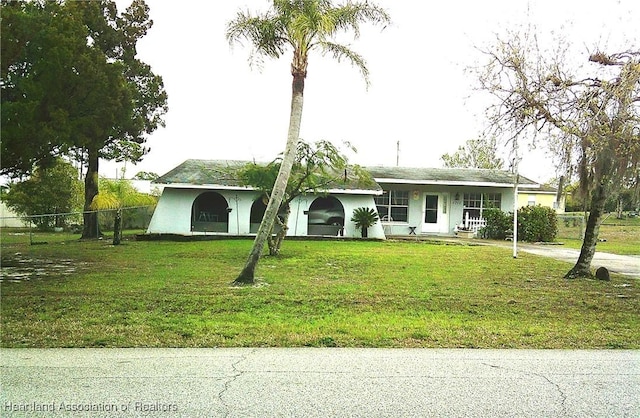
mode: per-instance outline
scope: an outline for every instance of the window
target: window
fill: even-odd
[[[408,222],[409,191],[393,190],[385,191],[382,195],[374,197],[380,219],[383,221]]]
[[[501,209],[501,193],[464,193],[463,200],[463,220],[466,216],[466,213],[469,213],[469,217],[474,218],[481,218],[483,209],[494,208]]]
[[[536,196],[534,195],[528,195],[528,199],[527,204],[529,206],[535,206],[536,204]]]

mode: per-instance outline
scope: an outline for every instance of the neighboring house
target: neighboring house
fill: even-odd
[[[14,212],[9,208],[7,207],[5,203],[0,201],[0,227],[5,228],[19,228],[28,227],[29,225],[28,221],[26,222]]]
[[[485,209],[492,207],[511,212],[514,206],[513,175],[507,171],[470,169],[444,169],[389,167],[365,167],[375,180],[374,184],[364,185],[351,178],[336,182],[325,194],[300,196],[292,201],[288,224],[290,236],[336,236],[358,237],[361,233],[350,220],[354,209],[361,207],[375,208],[382,220],[369,229],[369,237],[382,238],[391,235],[426,234],[452,235],[457,226],[464,222],[477,226]],[[162,186],[163,191],[147,232],[152,234],[205,235],[209,234],[250,235],[256,233],[265,210],[267,200],[259,190],[241,185],[235,172],[247,161],[188,160],[156,180],[155,184]],[[520,175],[519,187],[531,191],[539,188],[539,184]]]
[[[149,234],[207,235],[212,234],[248,235],[256,233],[266,208],[267,198],[258,190],[241,184],[236,173],[248,161],[188,160],[156,180],[155,184],[163,186],[163,191],[148,229]],[[290,206],[291,211],[288,221],[288,236],[330,235],[359,236],[360,232],[350,220],[353,210],[359,207],[375,208],[374,196],[382,193],[381,187],[373,182],[368,185],[361,184],[356,180],[347,176],[329,187],[325,195],[303,195],[294,199]],[[382,225],[378,223],[369,229],[369,237],[384,238]]]
[[[557,202],[557,189],[549,186],[542,185],[538,188],[533,189],[526,186],[519,187],[518,202],[518,207],[539,205],[552,208],[558,213],[565,213],[565,194],[562,195],[559,204]]]
[[[5,228],[19,228],[28,227],[29,223],[25,221],[2,201],[0,199],[0,227]],[[0,195],[8,192],[8,186],[4,185],[0,185]]]

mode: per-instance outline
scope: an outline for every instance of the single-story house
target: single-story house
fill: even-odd
[[[369,228],[369,237],[384,239],[391,235],[428,234],[453,235],[458,225],[464,223],[473,228],[478,226],[484,210],[488,208],[499,208],[504,211],[512,211],[514,206],[514,177],[510,172],[500,170],[381,167],[364,167],[376,181],[364,184],[352,178],[336,182],[322,195],[302,195],[292,201],[288,224],[290,236],[335,235],[358,237],[360,232],[350,220],[354,209],[363,207],[376,209],[381,221]],[[164,188],[147,232],[151,234],[206,235],[251,235],[256,233],[266,207],[266,199],[259,190],[242,185],[235,173],[247,161],[205,160],[188,160],[153,182]],[[532,190],[539,188],[539,184],[520,175],[519,186]]]
[[[155,184],[163,186],[163,191],[147,231],[152,234],[207,235],[214,234],[247,235],[256,234],[266,208],[267,199],[261,191],[241,184],[236,172],[249,161],[207,160],[188,160],[156,180]],[[360,181],[347,173],[344,178],[334,183],[321,195],[302,195],[294,199],[290,205],[291,212],[288,221],[288,236],[359,236],[359,232],[350,220],[352,212],[359,207],[376,208],[373,197],[382,193],[380,186],[373,181],[367,183]],[[383,226],[379,223],[369,228],[369,237],[384,238]]]

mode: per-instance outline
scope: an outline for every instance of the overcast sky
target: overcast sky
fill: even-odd
[[[596,45],[619,47],[625,39],[636,39],[640,21],[640,3],[636,0],[516,0],[499,0],[434,2],[405,0],[377,0],[390,14],[394,24],[382,31],[377,28],[363,30],[360,40],[345,40],[367,60],[371,81],[368,91],[357,69],[316,53],[311,54],[305,88],[301,137],[307,141],[328,140],[336,144],[349,140],[359,151],[350,155],[350,162],[362,165],[395,165],[398,155],[400,165],[410,167],[442,167],[441,154],[453,152],[485,127],[483,100],[472,88],[478,84],[464,69],[481,62],[483,58],[474,46],[486,46],[496,34],[534,24],[541,38],[560,34],[574,45],[577,58],[584,60]],[[262,69],[249,67],[250,46],[230,48],[225,38],[226,23],[240,10],[265,10],[271,2],[264,0],[212,1],[208,0],[147,0],[154,26],[139,43],[138,54],[163,80],[170,100],[165,128],[160,128],[149,137],[147,145],[152,149],[140,164],[127,164],[127,178],[142,170],[163,174],[187,159],[232,159],[269,161],[284,149],[288,125],[291,93],[290,56],[266,61]],[[525,152],[520,171],[525,176],[543,182],[555,176],[555,169],[542,150]],[[113,177],[124,164],[102,161],[100,175]],[[119,10],[124,10],[129,0],[118,0]]]

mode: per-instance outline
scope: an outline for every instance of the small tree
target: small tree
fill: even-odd
[[[153,181],[160,177],[157,173],[154,172],[140,171],[132,178],[135,180],[140,180]]]
[[[379,218],[377,212],[372,208],[360,207],[355,209],[352,216],[351,221],[355,223],[356,228],[361,229],[361,238],[368,238],[368,228],[374,225],[378,222]]]
[[[27,180],[11,184],[9,192],[2,195],[2,200],[17,213],[24,216],[45,215],[52,215],[77,211],[81,206],[82,184],[78,178],[78,171],[69,163],[58,157],[54,162],[52,166],[47,168],[38,167]],[[60,227],[65,226],[65,216],[45,216],[31,218],[39,229],[47,229],[53,226]]]
[[[123,179],[119,180],[115,180],[101,179],[100,193],[94,197],[90,206],[92,210],[115,210],[114,227],[113,245],[120,245],[122,236],[122,209],[127,207],[148,206],[157,204],[155,197],[137,191],[128,180]]]
[[[323,194],[333,185],[353,181],[363,184],[372,184],[373,180],[369,173],[356,166],[348,164],[347,157],[336,147],[328,141],[320,141],[310,144],[300,139],[297,148],[296,156],[278,214],[267,239],[268,246],[270,255],[278,255],[288,229],[287,224],[290,211],[290,204],[296,197],[306,194]],[[271,193],[282,162],[280,157],[266,165],[251,163],[242,168],[238,174],[243,184],[251,186],[264,192],[268,197]],[[357,151],[350,144],[344,143],[350,151]]]

